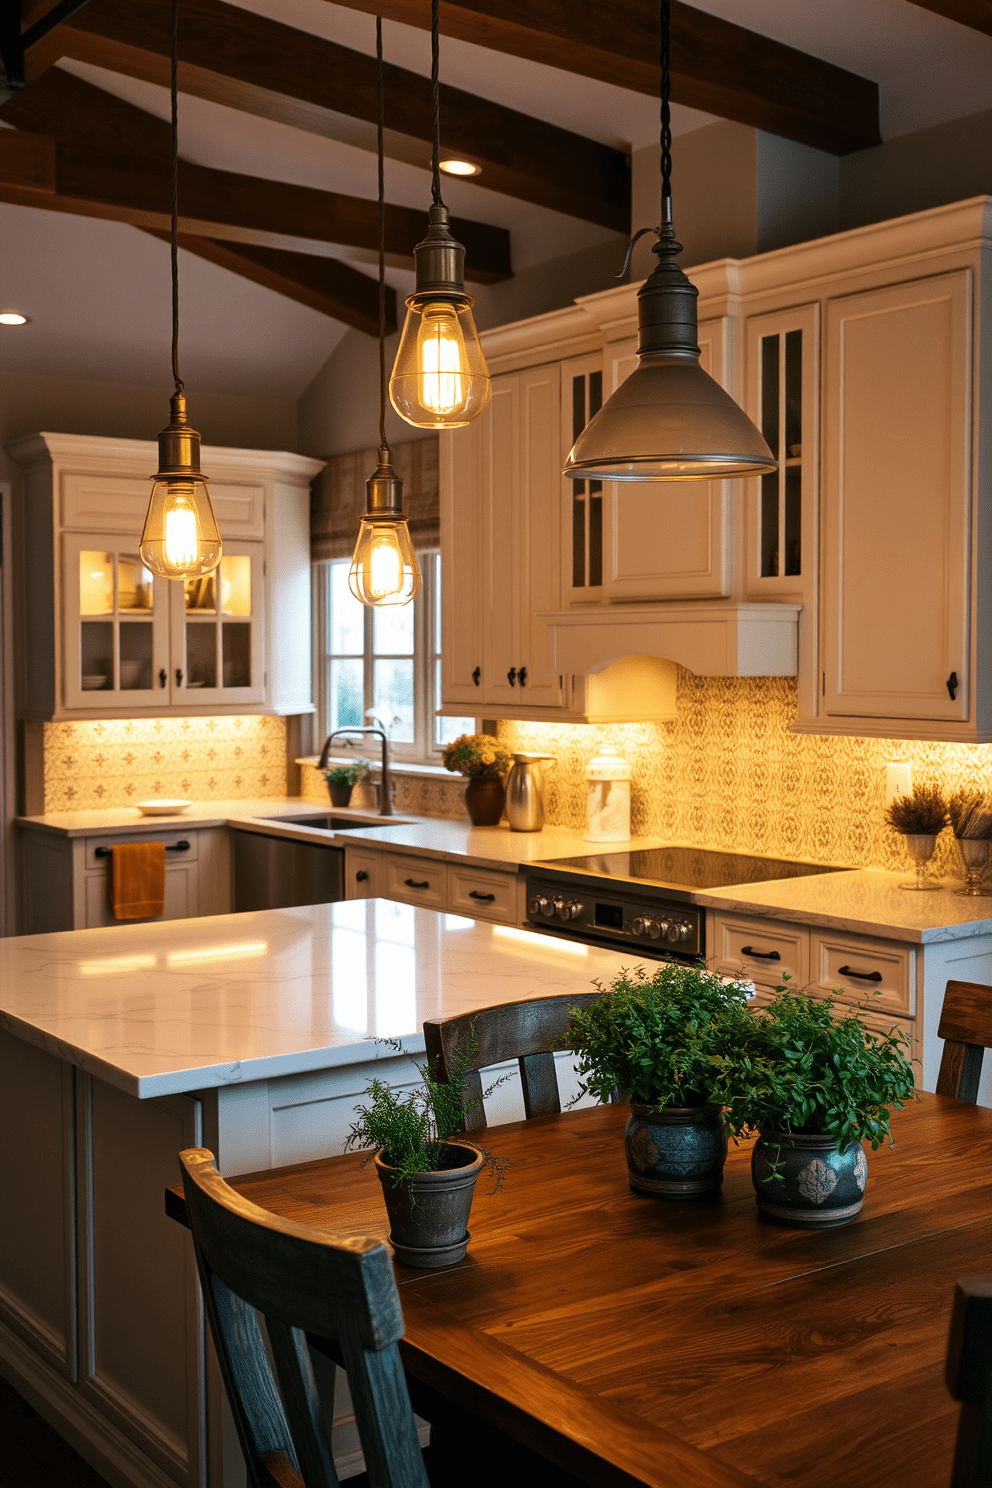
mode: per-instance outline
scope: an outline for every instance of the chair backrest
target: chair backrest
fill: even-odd
[[[962,1404],[950,1488],[986,1488],[992,1481],[992,1277],[970,1277],[956,1283],[945,1376],[948,1389],[953,1398]]]
[[[243,1451],[251,1488],[338,1488],[322,1401],[331,1409],[335,1363],[318,1356],[322,1387],[319,1391],[305,1333],[327,1340],[347,1373],[371,1488],[429,1488],[397,1345],[405,1327],[388,1249],[376,1238],[335,1237],[272,1214],[240,1197],[218,1174],[210,1151],[192,1148],[179,1154],[184,1190],[206,1310]],[[282,1399],[273,1378],[256,1312],[263,1314]]]
[[[968,982],[949,980],[946,985],[937,1036],[945,1041],[937,1080],[936,1093],[976,1104],[984,1050],[992,1047],[992,986]]]
[[[435,1077],[449,1083],[455,1058],[470,1054],[462,1088],[467,1101],[479,1101],[464,1120],[462,1130],[469,1131],[486,1127],[486,1116],[481,1100],[483,1087],[479,1070],[517,1057],[519,1064],[526,1118],[559,1113],[561,1108],[553,1050],[562,1045],[572,1007],[584,1008],[600,1000],[602,992],[558,995],[494,1006],[443,1019],[426,1020],[423,1025],[428,1063]]]

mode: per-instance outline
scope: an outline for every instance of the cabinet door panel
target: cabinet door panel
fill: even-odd
[[[485,427],[478,419],[464,429],[450,431],[439,442],[442,611],[442,702],[449,705],[475,707],[481,702],[483,673],[482,580],[484,513],[482,466]]]
[[[165,878],[165,902],[160,921],[185,919],[198,916],[198,866],[196,862],[174,864],[168,861]],[[86,880],[86,928],[104,927],[134,921],[118,922],[114,917],[110,902],[110,870],[108,865],[105,871],[88,874]]]
[[[729,595],[729,501],[728,482],[604,483],[605,510],[603,595],[615,600],[719,596]],[[705,370],[725,387],[729,369],[728,345],[729,321],[720,317],[699,325],[700,364]],[[606,348],[609,391],[614,391],[637,367],[635,339]]]
[[[139,558],[137,536],[97,533],[62,536],[62,619],[63,695],[65,708],[104,713],[109,707],[136,712],[159,711],[168,700],[169,634],[168,617],[169,583],[145,570]]]
[[[559,415],[560,403],[560,370],[555,364],[520,373],[520,446],[523,463],[520,478],[519,528],[517,561],[522,579],[519,598],[520,648],[517,666],[526,668],[525,683],[518,682],[520,702],[528,707],[561,705],[560,677],[548,665],[545,622],[539,618],[540,612],[557,608],[560,592],[560,506],[561,472]]]
[[[172,703],[184,706],[219,704],[255,703],[264,701],[265,691],[263,543],[225,542],[219,570],[200,578],[172,584],[170,689]]]
[[[964,271],[836,300],[827,307],[824,521],[825,565],[824,627],[825,709],[831,715],[960,720],[969,718],[968,640],[970,528],[970,353],[971,274]],[[958,678],[953,700],[947,683],[952,671]]]
[[[485,520],[484,533],[485,594],[483,702],[505,706],[519,702],[521,692],[515,680],[521,661],[521,575],[522,557],[517,539],[520,517],[520,375],[514,374],[494,379],[490,407],[484,415],[482,463]]]

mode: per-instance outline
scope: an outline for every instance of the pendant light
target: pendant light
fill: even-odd
[[[178,0],[173,0],[171,81],[172,160],[171,255],[172,299],[172,364],[175,392],[170,401],[171,413],[169,424],[158,436],[159,461],[139,548],[142,561],[154,574],[174,580],[203,575],[218,567],[223,547],[200,466],[200,434],[188,424],[183,382],[178,371],[179,312],[178,307]]]
[[[406,301],[407,314],[389,386],[391,405],[406,422],[420,428],[449,428],[464,426],[484,410],[490,399],[491,383],[472,314],[473,299],[464,289],[464,248],[450,232],[448,211],[440,194],[439,0],[432,0],[432,88],[433,110],[432,198],[427,237],[415,247],[416,289]]]
[[[675,260],[683,250],[674,233],[671,192],[670,62],[670,0],[661,0],[661,225],[656,229],[642,229],[632,240],[620,278],[626,270],[634,243],[645,231],[658,234],[653,250],[660,262],[638,292],[638,366],[596,414],[574,444],[564,468],[564,475],[619,481],[708,480],[765,473],[777,468],[772,453],[759,431],[732,398],[700,367],[696,312],[697,291]]]
[[[421,589],[421,577],[402,506],[402,483],[393,468],[385,428],[386,388],[385,355],[385,262],[384,181],[384,94],[381,17],[376,18],[378,129],[379,285],[379,446],[377,467],[366,483],[366,513],[361,522],[349,576],[349,587],[356,598],[367,607],[401,606],[410,602]]]

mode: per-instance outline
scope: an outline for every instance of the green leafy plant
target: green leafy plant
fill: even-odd
[[[498,1190],[502,1185],[509,1160],[466,1138],[461,1129],[463,1118],[476,1108],[508,1075],[500,1076],[477,1097],[465,1099],[464,1084],[475,1051],[475,1037],[454,1060],[449,1083],[436,1080],[427,1065],[416,1065],[421,1084],[413,1089],[395,1089],[375,1077],[365,1089],[368,1105],[355,1107],[358,1118],[351,1128],[345,1149],[381,1151],[382,1161],[395,1170],[393,1184],[411,1183],[416,1174],[443,1170],[459,1164],[452,1161],[446,1145],[452,1140],[466,1143],[480,1152]],[[399,1040],[379,1039],[375,1041],[403,1055],[408,1052]]]
[[[353,786],[363,772],[358,765],[347,765],[345,766],[336,766],[324,772],[326,781],[330,784],[346,786]]]
[[[632,1102],[652,1107],[705,1105],[713,1099],[709,1089],[714,1057],[728,1037],[722,1026],[729,1019],[732,1024],[742,1016],[753,985],[742,979],[724,981],[701,961],[692,966],[674,962],[660,963],[650,976],[642,966],[621,973],[608,986],[597,982],[604,994],[601,1000],[584,1009],[571,1008],[569,1028],[561,1043],[576,1053],[582,1093],[588,1092],[606,1102],[617,1088]]]
[[[916,1094],[912,1065],[904,1051],[909,1039],[895,1031],[883,1035],[867,1029],[855,1009],[835,1019],[833,998],[814,998],[783,985],[764,1009],[747,1010],[722,1028],[723,1045],[712,1061],[711,1099],[723,1105],[728,1126],[735,1136],[762,1128],[784,1133],[830,1135],[841,1152],[852,1142],[868,1139],[875,1150],[887,1136],[891,1142],[890,1109],[899,1109]]]
[[[511,755],[509,749],[494,736],[486,734],[460,735],[444,749],[442,759],[446,769],[470,777],[500,776],[504,774],[509,767]]]
[[[897,832],[904,835],[935,835],[941,832],[948,820],[948,804],[939,786],[922,782],[915,784],[911,794],[897,796],[886,811],[886,822]]]

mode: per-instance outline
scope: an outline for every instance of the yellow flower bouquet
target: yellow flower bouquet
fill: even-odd
[[[503,776],[510,766],[510,751],[495,737],[488,734],[460,735],[444,749],[442,758],[446,769],[473,778]]]

